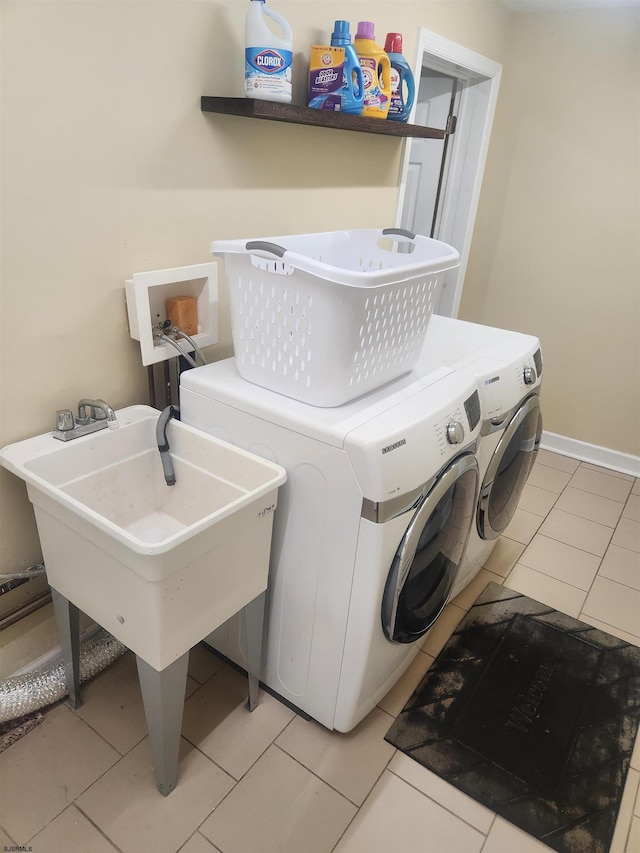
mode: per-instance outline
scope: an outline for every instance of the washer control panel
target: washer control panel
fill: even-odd
[[[465,440],[466,432],[464,426],[464,409],[461,404],[447,413],[446,416],[435,423],[434,428],[441,456],[447,454],[451,445],[457,445],[462,444]]]
[[[470,428],[465,404],[477,391],[477,379],[461,371],[454,371],[413,395],[398,403],[387,411],[372,418],[347,434],[344,447],[362,490],[363,496],[372,501],[384,501],[397,495],[405,494],[427,483],[439,470],[479,436],[481,422]]]

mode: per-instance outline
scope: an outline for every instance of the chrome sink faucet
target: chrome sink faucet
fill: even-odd
[[[114,411],[110,405],[105,401],[101,399],[92,399],[82,398],[78,404],[78,415],[76,419],[76,423],[88,423],[91,419],[98,420],[107,420],[107,425],[112,424],[117,424],[117,419]],[[91,409],[90,415],[86,413],[87,407]],[[110,428],[118,428],[113,426]]]
[[[59,440],[68,441],[106,428],[117,429],[119,425],[116,415],[113,409],[105,400],[99,399],[82,398],[78,404],[78,413],[75,419],[71,409],[57,410],[57,427],[52,433],[53,437]]]

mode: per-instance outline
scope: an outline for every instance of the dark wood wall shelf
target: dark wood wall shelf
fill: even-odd
[[[399,137],[413,137],[443,139],[445,135],[444,130],[392,121],[313,109],[282,103],[245,98],[237,98],[202,96],[201,101],[201,111],[298,124],[378,134]]]

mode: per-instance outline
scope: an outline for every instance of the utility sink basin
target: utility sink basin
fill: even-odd
[[[160,672],[266,589],[273,518],[279,486],[287,479],[283,468],[173,419],[166,431],[176,478],[175,486],[166,486],[155,431],[160,412],[148,406],[133,406],[116,411],[120,427],[116,430],[104,430],[66,442],[57,441],[48,433],[0,449],[0,464],[25,481],[34,510],[50,585]]]

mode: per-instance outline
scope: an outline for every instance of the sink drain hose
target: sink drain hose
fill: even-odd
[[[68,694],[66,683],[64,661],[60,658],[48,666],[23,675],[13,677],[0,684],[0,723],[4,723],[26,715],[54,703]],[[79,666],[81,683],[101,672],[123,655],[127,648],[108,632],[102,629],[81,644]]]

